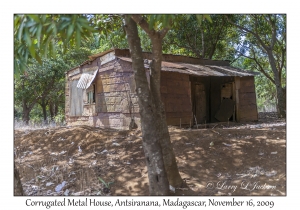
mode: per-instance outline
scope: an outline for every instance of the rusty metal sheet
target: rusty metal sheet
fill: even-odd
[[[86,89],[87,87],[87,85],[92,78],[94,76],[90,74],[82,74],[78,82],[77,87],[77,88]]]
[[[162,71],[176,72],[179,73],[192,75],[199,76],[241,76],[239,77],[246,76],[252,76],[255,75],[251,72],[235,68],[229,66],[225,66],[203,65],[198,64],[182,63],[177,63],[162,61]],[[117,57],[123,61],[132,62],[132,58],[122,57]],[[149,67],[148,63],[144,63],[145,68],[149,68]],[[152,60],[147,60],[148,62]]]
[[[234,110],[234,105],[235,105],[233,100],[231,99],[227,99],[227,98],[222,101],[222,102],[219,109],[215,115],[215,117],[218,121],[223,122],[224,122],[228,121],[233,114]]]
[[[172,68],[181,69],[186,69],[188,68],[182,65],[180,64],[182,63],[174,63],[170,62],[162,61],[162,67]]]
[[[211,70],[212,68],[212,71],[216,72],[220,72],[224,74],[224,75],[231,76],[253,76],[255,75],[251,72],[249,72],[236,68],[235,68],[228,66],[215,66],[209,65],[211,66],[206,66],[209,67]]]
[[[98,68],[97,68],[94,73],[91,79],[87,85],[86,89],[90,87],[91,83],[92,84],[96,77],[98,72]]]
[[[77,87],[77,88],[86,89],[90,86],[96,77],[97,73],[98,73],[98,69],[92,74],[88,74],[86,73],[82,74],[78,82]]]

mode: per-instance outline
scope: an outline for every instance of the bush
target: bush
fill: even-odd
[[[64,114],[59,113],[59,114],[54,117],[54,122],[59,125],[63,125],[65,120]]]

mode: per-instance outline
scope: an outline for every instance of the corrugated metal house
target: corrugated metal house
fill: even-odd
[[[161,77],[161,95],[164,103],[168,125],[184,125],[233,121],[254,121],[258,120],[254,80],[254,74],[240,69],[234,68],[229,65],[229,61],[222,61],[199,59],[190,57],[164,54],[163,57]],[[90,56],[89,59],[80,65],[66,72],[66,99],[65,108],[66,120],[69,125],[84,124],[100,127],[122,129],[127,129],[133,118],[139,127],[140,123],[139,109],[134,78],[129,50],[125,49],[114,49]],[[151,60],[151,53],[143,53],[144,58],[145,72],[149,79],[149,60]]]

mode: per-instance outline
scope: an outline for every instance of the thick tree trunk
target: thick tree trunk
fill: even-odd
[[[14,163],[14,196],[23,196],[23,190],[19,175],[19,173]]]
[[[125,16],[125,28],[128,42],[131,54],[132,62],[134,73],[136,85],[136,90],[140,109],[141,121],[141,127],[143,139],[143,145],[148,171],[149,187],[150,195],[169,195],[169,185],[167,175],[165,169],[162,151],[160,143],[161,131],[158,124],[162,120],[158,118],[157,109],[153,100],[153,97],[149,89],[144,67],[143,56],[137,29],[137,25],[129,16]]]
[[[271,50],[268,50],[267,52],[272,71],[273,71],[274,79],[276,88],[277,100],[277,113],[279,118],[285,118],[286,116],[286,98],[285,89],[282,88],[281,77],[281,75],[279,75],[279,72],[276,66],[276,63],[273,54]]]
[[[151,68],[150,83],[151,92],[153,96],[153,100],[158,111],[157,113],[157,117],[159,120],[157,123],[160,129],[159,136],[160,134],[160,142],[162,149],[164,161],[165,168],[167,173],[168,180],[170,185],[174,187],[183,187],[183,181],[179,173],[177,165],[175,156],[171,142],[167,124],[164,106],[161,100],[160,81],[161,73],[160,75],[161,70],[162,52],[162,40],[159,36],[155,36],[151,39],[152,45],[152,54],[153,58],[150,67]]]

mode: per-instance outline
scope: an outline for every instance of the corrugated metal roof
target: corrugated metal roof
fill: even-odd
[[[107,50],[103,52],[89,56],[89,59],[92,60],[98,58],[96,57],[100,57],[104,55],[113,51],[115,50],[113,49],[109,49],[111,50]]]
[[[95,78],[98,72],[98,69],[92,74],[83,73],[80,78],[77,85],[77,88],[86,89],[91,85]]]
[[[204,65],[195,64],[183,63],[174,63],[170,62],[162,61],[162,71],[178,72],[179,73],[188,74],[198,76],[241,76],[239,77],[246,76],[252,76],[256,75],[256,73],[236,68],[230,66],[226,66]],[[132,58],[122,57],[117,57],[120,59],[128,62],[132,62]],[[145,68],[149,68],[149,65],[146,63],[144,64]]]
[[[97,74],[99,69],[97,69],[94,73],[92,78],[91,79],[89,83],[88,83],[86,88],[90,87],[90,86],[96,77]]]

